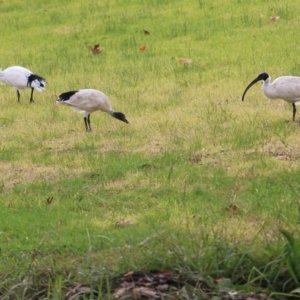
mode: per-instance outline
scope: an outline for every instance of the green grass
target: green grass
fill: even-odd
[[[217,277],[229,278],[236,290],[263,292],[279,298],[296,288],[300,279],[297,264],[293,259],[299,255],[293,241],[298,241],[300,216],[299,203],[300,178],[299,165],[299,123],[292,123],[292,106],[280,100],[271,102],[265,99],[258,84],[248,92],[243,103],[241,97],[245,86],[262,71],[268,72],[273,79],[280,75],[300,75],[298,59],[300,47],[297,39],[299,2],[223,0],[175,1],[117,1],[12,1],[2,0],[0,4],[1,30],[0,62],[3,69],[12,65],[21,65],[45,77],[48,82],[45,93],[34,92],[35,104],[29,104],[30,90],[21,91],[21,102],[17,103],[16,92],[8,86],[0,85],[1,102],[0,123],[1,144],[0,151],[0,224],[1,272],[0,297],[4,299],[37,297],[39,290],[45,299],[62,299],[67,291],[78,283],[91,284],[106,292],[97,298],[110,299],[115,276],[131,270],[170,269],[191,278],[201,278],[218,294]],[[127,125],[97,111],[91,117],[93,131],[86,134],[82,117],[67,107],[55,105],[56,97],[64,91],[93,87],[102,91],[110,98],[113,108],[124,113],[131,124]],[[99,43],[104,53],[94,56],[87,47]],[[117,226],[121,220],[131,220],[133,225]],[[191,64],[179,63],[180,58],[193,59]],[[269,17],[279,15],[280,21],[270,22]],[[141,45],[147,46],[145,51],[138,50]]]

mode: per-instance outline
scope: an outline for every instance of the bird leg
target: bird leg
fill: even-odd
[[[84,116],[84,119],[86,130],[87,133],[88,131],[87,118]]]
[[[84,117],[85,126],[86,128],[86,132],[90,132],[91,130],[90,119],[90,115],[86,116],[88,117]]]
[[[292,103],[293,109],[293,121],[295,121],[296,109],[296,107],[295,103]]]
[[[92,131],[90,123],[90,115],[88,115],[87,119],[89,130],[90,131]]]
[[[34,102],[33,97],[34,88],[31,88],[31,92],[30,103],[33,103]]]
[[[18,90],[17,91],[18,102],[20,102],[20,94]]]

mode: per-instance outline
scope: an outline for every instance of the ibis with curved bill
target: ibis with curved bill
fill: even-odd
[[[109,114],[113,117],[122,121],[126,123],[129,123],[125,116],[122,112],[117,112],[113,110],[109,100],[107,96],[102,92],[97,90],[91,89],[83,89],[79,90],[66,92],[61,94],[57,100],[57,102],[62,104],[67,105],[73,108],[73,110],[79,112],[83,114],[86,130],[87,132],[91,131],[90,118],[90,114],[95,111],[100,111],[105,112]]]
[[[42,77],[38,75],[33,73],[29,70],[23,67],[19,66],[13,66],[9,67],[2,71],[0,67],[0,82],[12,86],[17,92],[17,98],[20,103],[20,94],[19,90],[28,88],[32,88],[31,89],[30,103],[34,102],[33,97],[34,88],[40,92],[42,92],[45,88],[46,84],[46,80]]]
[[[286,101],[292,104],[293,108],[293,121],[295,121],[296,109],[296,105],[300,105],[300,77],[294,76],[284,76],[276,78],[271,84],[271,77],[267,73],[263,72],[256,77],[246,88],[244,92],[242,98],[243,102],[245,97],[246,93],[250,87],[259,81],[263,80],[263,85],[262,89],[266,97],[272,100],[281,99]]]

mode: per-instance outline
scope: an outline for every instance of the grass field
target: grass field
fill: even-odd
[[[63,299],[68,290],[80,283],[97,286],[99,300],[113,298],[111,287],[116,276],[134,270],[171,270],[187,277],[205,281],[210,288],[210,296],[221,294],[220,279],[231,280],[231,290],[264,293],[278,299],[292,294],[297,298],[300,278],[299,222],[300,218],[300,115],[296,116],[297,122],[292,122],[292,106],[281,100],[271,102],[264,97],[259,83],[250,89],[243,103],[241,97],[247,84],[262,71],[268,72],[273,79],[282,75],[300,75],[298,31],[300,1],[200,0],[166,0],[40,1],[1,0],[0,4],[1,34],[0,62],[2,69],[15,65],[21,65],[46,78],[48,83],[44,93],[34,92],[34,104],[29,104],[30,90],[21,91],[21,100],[18,104],[15,89],[0,84],[0,131],[1,137],[0,160],[0,249],[0,299]],[[96,112],[91,115],[93,131],[86,134],[82,116],[55,102],[60,93],[84,88],[100,89],[109,97],[115,110],[124,112],[130,124],[120,122],[103,113]],[[101,54],[93,55],[88,47],[99,43],[103,49]],[[270,16],[280,16],[279,20],[270,22]],[[99,292],[104,284],[107,290],[103,295]],[[181,294],[181,299],[192,299]],[[193,60],[183,64],[182,59]],[[195,294],[194,299],[203,299]]]

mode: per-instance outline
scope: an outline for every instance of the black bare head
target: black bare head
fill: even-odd
[[[44,82],[46,82],[46,80],[42,77],[38,75],[34,74],[32,74],[28,77],[27,86],[30,87],[31,87],[32,82],[36,80],[38,80],[40,82],[42,87],[44,87],[43,81]]]
[[[72,96],[78,92],[79,91],[70,91],[68,92],[63,93],[58,97],[57,101],[61,102],[69,100]]]
[[[269,77],[269,76],[266,72],[262,72],[264,73],[261,73],[251,82],[250,83],[246,88],[244,92],[242,97],[242,101],[244,101],[244,98],[246,93],[250,87],[259,81],[263,80],[264,81],[268,79]]]
[[[125,116],[122,112],[113,112],[112,115],[113,117],[122,121],[128,124],[129,123]]]

